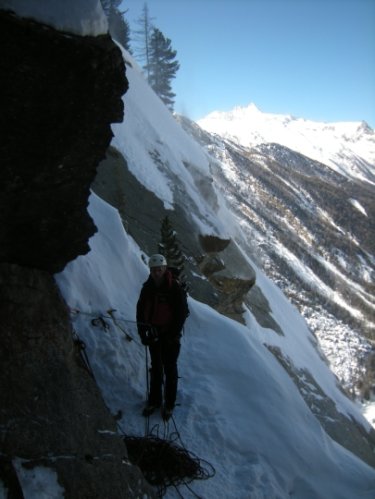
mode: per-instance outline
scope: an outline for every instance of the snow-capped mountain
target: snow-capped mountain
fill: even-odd
[[[315,122],[291,116],[266,113],[261,112],[253,103],[246,107],[237,107],[228,112],[213,112],[198,121],[199,126],[209,132],[231,140],[244,147],[252,147],[265,143],[274,143],[279,144],[329,166],[337,172],[350,178],[358,178],[375,183],[375,132],[364,122],[349,122],[327,123]]]

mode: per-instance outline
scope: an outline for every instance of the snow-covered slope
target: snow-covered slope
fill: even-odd
[[[199,126],[205,130],[234,141],[243,146],[250,147],[265,143],[276,143],[287,147],[304,155],[329,166],[336,171],[347,176],[375,182],[375,132],[364,122],[349,122],[327,123],[314,122],[291,116],[266,113],[261,112],[253,103],[246,107],[237,107],[228,112],[213,112],[198,121]]]
[[[186,447],[215,468],[215,476],[204,482],[196,481],[190,486],[201,498],[237,498],[279,499],[289,497],[323,499],[351,499],[355,497],[372,498],[375,491],[375,471],[328,437],[305,403],[293,381],[264,344],[273,342],[301,366],[308,368],[323,389],[334,401],[338,409],[366,426],[357,409],[338,388],[334,377],[311,344],[310,334],[303,320],[276,287],[262,275],[261,282],[276,317],[285,329],[286,336],[282,337],[262,328],[250,317],[251,329],[222,316],[204,304],[189,299],[191,314],[187,320],[180,359],[180,385],[174,421]],[[145,350],[139,342],[134,321],[136,300],[142,283],[148,272],[141,258],[142,252],[124,230],[117,212],[92,194],[89,209],[99,231],[90,241],[91,253],[75,260],[56,279],[71,309],[74,328],[86,345],[90,363],[107,404],[113,414],[122,414],[120,425],[127,435],[144,435],[144,421],[140,414],[146,393]],[[151,416],[151,425],[160,425],[161,434],[174,431],[174,423],[164,430],[160,415]],[[115,308],[118,326],[109,317],[106,311]],[[181,497],[173,488],[167,491],[166,497]],[[191,497],[189,491],[181,486],[182,497]],[[92,320],[104,315],[104,322]],[[124,331],[134,339],[129,342]]]
[[[287,497],[349,499],[358,494],[370,498],[375,490],[375,471],[330,438],[304,400],[299,389],[277,358],[286,359],[305,379],[305,388],[318,405],[322,399],[331,400],[339,415],[357,421],[365,433],[371,429],[357,407],[341,391],[334,376],[318,352],[315,341],[301,316],[280,291],[254,264],[258,285],[268,300],[272,313],[283,334],[261,327],[249,310],[246,314],[246,327],[220,315],[209,307],[190,298],[191,314],[187,322],[180,362],[181,379],[175,416],[175,423],[187,448],[211,463],[216,469],[216,476],[205,482],[194,483],[193,488],[201,497],[270,499]],[[85,342],[90,361],[106,401],[112,412],[122,414],[121,426],[127,434],[142,434],[145,426],[140,414],[145,398],[145,351],[139,343],[134,322],[136,300],[147,271],[141,250],[124,230],[117,212],[92,194],[89,209],[99,230],[90,241],[91,252],[69,264],[56,279],[72,312],[74,328]],[[202,175],[210,175],[209,158],[196,142],[183,131],[149,88],[129,55],[124,54],[128,61],[127,74],[131,87],[125,98],[125,119],[123,124],[115,125],[113,145],[122,153],[134,175],[171,209],[176,201],[189,207],[192,220],[198,229],[206,233],[231,234],[238,230],[236,217],[228,209],[220,191],[216,192],[215,203],[200,191]],[[119,324],[135,341],[126,341],[124,333],[108,316],[107,309],[115,309]],[[108,327],[103,330],[101,321],[91,320],[103,315]],[[154,415],[150,423],[162,424],[159,415]],[[179,497],[177,492],[169,490],[166,497]]]
[[[111,144],[125,157],[129,169],[139,182],[156,195],[164,204],[166,208],[172,208],[176,201],[194,216],[197,225],[203,233],[219,232],[223,237],[227,232],[226,226],[217,215],[218,206],[215,199],[206,198],[206,202],[202,204],[201,199],[203,195],[201,182],[201,178],[209,178],[209,158],[201,146],[188,135],[181,127],[177,126],[174,117],[152,90],[146,82],[138,65],[130,55],[124,52],[124,57],[128,62],[127,77],[129,81],[129,89],[124,99],[125,107],[125,118],[124,123],[112,125],[115,136]]]

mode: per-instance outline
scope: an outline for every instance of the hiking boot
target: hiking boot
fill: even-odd
[[[148,404],[143,410],[142,415],[145,417],[147,417],[151,415],[160,405],[150,404]]]
[[[167,422],[171,417],[173,413],[173,408],[166,406],[164,406],[162,412],[162,416],[163,420]]]

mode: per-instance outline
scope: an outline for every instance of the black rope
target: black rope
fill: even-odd
[[[159,497],[163,497],[168,487],[173,486],[176,488],[181,485],[187,486],[193,481],[198,479],[203,480],[213,477],[215,473],[213,466],[198,457],[184,447],[177,445],[177,440],[160,438],[156,435],[151,434],[146,437],[141,437],[127,436],[124,438],[128,451],[129,458],[131,462],[139,467],[144,475],[146,480],[152,485],[157,487]],[[199,498],[190,487],[189,487],[190,492]]]
[[[213,465],[207,461],[194,455],[192,452],[188,451],[185,445],[182,440],[181,435],[177,427],[175,419],[173,415],[170,418],[173,423],[174,427],[174,432],[172,432],[169,438],[177,442],[178,441],[180,446],[184,451],[190,455],[194,456],[199,462],[205,466],[205,468],[201,467],[205,474],[205,476],[201,477],[197,477],[192,480],[184,480],[178,485],[183,485],[198,499],[203,499],[193,491],[189,484],[196,479],[206,479],[211,478],[217,473]],[[176,487],[177,492],[180,493]]]

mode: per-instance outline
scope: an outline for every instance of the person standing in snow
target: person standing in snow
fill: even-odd
[[[165,376],[164,403],[162,410],[163,420],[168,420],[172,414],[176,399],[178,380],[178,373],[177,362],[180,351],[180,340],[184,323],[188,314],[188,308],[186,294],[167,268],[167,263],[164,255],[156,254],[150,257],[149,262],[150,273],[149,277],[142,287],[137,305],[137,316],[138,330],[142,343],[148,346],[151,358],[151,369],[150,390],[147,404],[143,411],[143,416],[148,416],[161,406],[163,401],[162,387],[163,383],[163,372]]]

